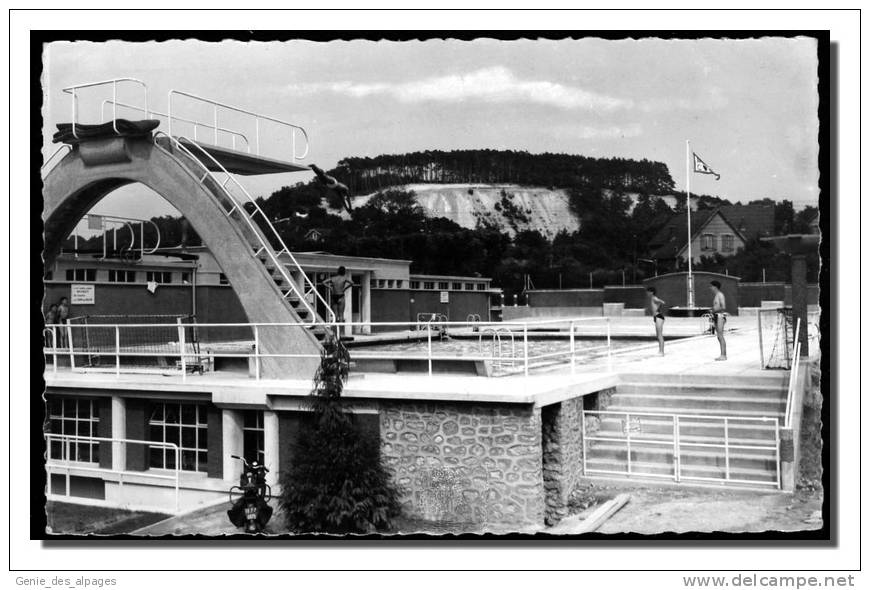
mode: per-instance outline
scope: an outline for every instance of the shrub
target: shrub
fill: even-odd
[[[398,495],[380,458],[379,439],[364,435],[357,420],[341,408],[340,397],[348,374],[349,356],[345,347],[337,339],[325,343],[309,403],[310,413],[302,423],[294,449],[292,465],[281,477],[282,492],[280,503],[284,511],[286,523],[290,530],[300,533],[318,532],[340,534],[389,530],[393,518],[399,514]]]

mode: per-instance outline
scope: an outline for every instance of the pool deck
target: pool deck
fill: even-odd
[[[653,374],[657,375],[723,377],[749,377],[761,375],[757,332],[754,328],[754,318],[729,318],[729,331],[726,335],[729,357],[727,361],[714,361],[719,353],[717,339],[711,335],[697,336],[698,320],[691,320],[696,330],[694,336],[666,343],[666,356],[659,356],[654,341],[613,355],[609,363],[606,357],[575,366],[573,373],[567,363],[522,375],[491,377],[469,375],[356,373],[351,375],[343,394],[345,398],[362,402],[393,399],[421,401],[456,401],[482,403],[508,403],[546,405],[615,386],[622,375]],[[253,379],[246,374],[227,371],[182,376],[177,373],[143,373],[80,372],[61,367],[54,373],[50,368],[44,373],[47,387],[67,389],[102,389],[110,391],[149,391],[159,395],[171,392],[210,394],[216,403],[262,403],[277,409],[289,409],[288,404],[298,406],[311,390],[311,381],[296,379]],[[630,318],[631,328],[638,331],[644,326],[651,332],[649,318]],[[665,331],[678,322],[667,321]]]

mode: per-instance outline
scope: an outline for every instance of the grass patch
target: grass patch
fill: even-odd
[[[47,527],[47,532],[55,534],[86,534],[107,535],[126,534],[169,517],[170,515],[161,513],[134,511],[124,509],[89,506],[60,502],[48,502],[46,507]]]

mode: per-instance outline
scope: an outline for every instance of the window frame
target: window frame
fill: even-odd
[[[177,466],[179,470],[192,473],[207,472],[208,468],[208,408],[206,404],[191,402],[178,402],[156,401],[149,405],[150,411],[147,426],[147,441],[163,443],[172,442],[179,446],[181,465]],[[166,469],[173,470],[177,467],[171,464],[169,458],[175,461],[175,450],[165,447],[149,447],[148,464],[150,469]],[[185,445],[185,429],[194,429],[194,446]],[[192,453],[194,461],[192,469],[185,467],[185,453]],[[166,437],[169,429],[178,430],[177,442]],[[174,410],[177,423],[166,420],[170,415],[168,408]],[[194,414],[192,423],[184,421],[192,406]],[[154,437],[155,428],[162,434],[159,439]],[[160,419],[155,419],[158,406]],[[158,463],[155,459],[158,454],[161,458]]]
[[[59,435],[69,435],[95,437],[99,437],[99,411],[94,399],[77,397],[58,396],[49,401],[49,433]],[[75,458],[69,460],[76,463],[99,464],[99,442],[75,442],[70,444],[70,448],[74,450]],[[50,459],[64,460],[63,455],[64,442],[54,440],[48,450]],[[88,425],[88,433],[84,435],[80,434],[79,423]],[[87,403],[87,411],[82,418],[80,407],[82,403]],[[60,402],[60,414],[55,414],[52,405]],[[55,457],[53,451],[57,447],[54,445],[59,445],[61,450],[60,457]],[[56,423],[60,425],[60,432],[55,429]],[[71,408],[71,414],[67,414],[67,408]],[[67,426],[73,424],[69,433]],[[80,459],[81,455],[88,459]]]

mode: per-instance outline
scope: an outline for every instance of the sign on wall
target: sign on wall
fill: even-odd
[[[440,303],[445,304],[449,303],[449,292],[447,291],[441,291],[440,294]]]
[[[95,304],[95,286],[88,284],[72,284],[70,301],[71,305],[91,305]]]

